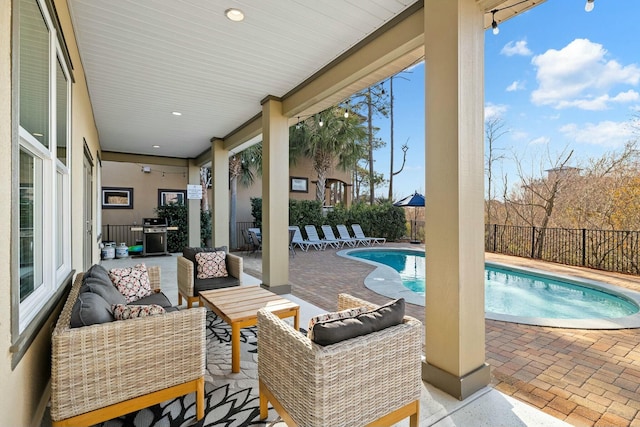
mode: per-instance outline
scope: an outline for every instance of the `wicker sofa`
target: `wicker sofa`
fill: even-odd
[[[88,426],[107,420],[192,392],[196,392],[196,415],[199,420],[204,416],[204,381],[206,352],[205,309],[178,310],[158,315],[71,328],[73,306],[78,298],[83,280],[83,273],[79,273],[75,280],[52,335],[51,416],[53,426]],[[160,292],[160,267],[149,267],[148,271],[152,290]]]
[[[269,401],[288,426],[346,426],[391,425],[410,416],[410,427],[417,427],[419,419],[419,404],[421,388],[422,323],[406,315],[401,324],[326,346],[318,345],[274,315],[263,309],[258,312],[258,365],[260,396],[260,418],[266,418]],[[339,294],[338,310],[360,307],[374,309],[378,306],[346,294]]]
[[[199,302],[199,291],[218,289],[234,286],[238,286],[242,284],[243,258],[228,252],[226,246],[222,247],[214,248],[184,247],[182,256],[178,256],[177,261],[178,303],[180,306],[184,297],[187,301],[187,307],[191,308],[194,302]],[[200,279],[197,276],[197,272],[195,255],[200,252],[212,252],[215,251],[221,251],[226,252],[226,256],[225,260],[228,273],[227,277]]]

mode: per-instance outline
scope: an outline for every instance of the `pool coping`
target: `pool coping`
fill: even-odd
[[[335,253],[339,256],[366,263],[376,267],[364,280],[365,287],[379,294],[393,299],[404,298],[407,303],[421,306],[425,305],[425,298],[403,286],[399,273],[391,267],[377,262],[354,257],[348,254],[365,250],[387,250],[424,253],[424,251],[408,248],[371,247],[343,249]],[[629,316],[610,319],[563,319],[517,316],[501,314],[487,311],[485,315],[485,319],[537,326],[573,329],[588,329],[607,330],[640,328],[640,312]],[[517,267],[499,262],[485,261],[486,265],[499,267],[503,269],[534,274],[597,290],[601,290],[630,301],[640,308],[640,293],[603,282],[555,273],[550,273],[543,270],[525,267]]]

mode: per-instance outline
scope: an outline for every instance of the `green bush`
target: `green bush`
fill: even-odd
[[[289,224],[298,226],[304,231],[304,226],[309,224],[317,226],[328,224],[334,227],[339,224],[351,225],[355,223],[360,224],[365,234],[369,236],[383,237],[391,241],[401,238],[405,233],[405,226],[406,222],[404,209],[397,207],[388,202],[371,206],[364,203],[356,203],[349,209],[339,206],[335,207],[326,217],[322,215],[322,206],[318,201],[295,200],[289,200]],[[252,198],[252,214],[255,219],[257,226],[261,226],[262,218],[262,200],[258,198]]]
[[[156,208],[155,211],[158,218],[166,218],[169,226],[178,227],[178,231],[171,231],[167,233],[167,250],[172,253],[181,252],[184,247],[188,245],[188,209],[186,205],[182,204],[173,204],[173,203]],[[201,223],[201,246],[207,246],[207,239],[210,239],[212,231],[211,211],[201,211],[200,221]]]

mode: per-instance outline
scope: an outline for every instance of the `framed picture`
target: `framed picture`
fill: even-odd
[[[163,189],[158,189],[158,206],[163,206],[171,204],[177,204],[184,205],[186,201],[187,197],[187,190]]]
[[[293,192],[301,192],[308,193],[308,178],[300,177],[291,177],[290,180],[290,191]]]
[[[102,209],[133,209],[133,188],[113,187],[102,187]]]

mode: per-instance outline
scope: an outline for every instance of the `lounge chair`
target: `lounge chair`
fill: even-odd
[[[343,247],[345,244],[351,247],[355,247],[357,243],[356,239],[348,238],[350,239],[336,238],[333,229],[330,225],[323,225],[322,230],[326,240],[332,240],[340,242],[340,246]]]
[[[368,239],[359,239],[351,236],[346,226],[344,225],[337,225],[336,227],[340,236],[340,238],[345,239],[349,239],[355,242],[354,246],[361,243],[364,246],[369,246],[372,242]]]
[[[332,239],[328,238],[326,234],[324,239],[320,239],[317,229],[314,225],[306,225],[305,230],[309,240],[312,241],[321,241],[325,243],[325,248],[329,245],[337,249],[341,247],[344,244],[338,240],[334,238]]]
[[[382,244],[386,243],[386,238],[378,237],[369,237],[365,236],[364,232],[359,224],[352,224],[351,226],[354,232],[355,237],[358,239],[367,239],[373,244],[377,243],[378,244]]]
[[[293,246],[297,245],[302,251],[307,252],[309,247],[313,247],[317,250],[323,250],[325,245],[322,241],[313,242],[308,240],[303,239],[301,232],[298,226],[290,226],[290,229],[294,230],[294,236],[292,242]]]
[[[324,250],[328,244],[328,242],[321,240],[318,234],[316,227],[313,225],[305,225],[305,231],[307,235],[307,241],[311,243],[317,243],[321,244],[321,250]]]

